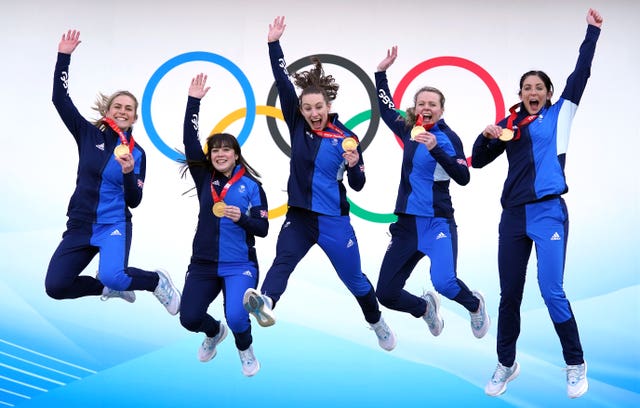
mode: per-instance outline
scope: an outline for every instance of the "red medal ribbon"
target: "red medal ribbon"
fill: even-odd
[[[219,196],[214,187],[214,181],[213,176],[214,178],[215,170],[211,178],[211,186],[210,184],[212,196],[214,203],[219,202],[223,200],[232,184],[233,184],[242,177],[245,173],[245,167],[241,166],[237,173],[230,179],[228,181],[223,188]]]
[[[513,122],[517,116],[516,108],[521,104],[517,103],[510,108],[509,111],[511,113],[507,121],[507,129],[514,130],[515,134],[513,140],[518,140],[520,137],[520,129],[526,126],[535,120],[539,115],[529,115],[524,118],[514,127]]]
[[[334,132],[329,132],[322,130],[312,130],[318,136],[325,138],[343,139],[346,137],[352,137],[359,142],[358,138],[354,135],[349,135],[345,136],[345,132],[330,122],[327,123],[327,127]]]
[[[102,118],[102,122],[106,123],[112,130],[118,134],[120,141],[120,143],[126,146],[129,146],[129,153],[132,152],[135,145],[134,137],[131,134],[130,138],[130,142],[128,142],[124,133],[115,122],[115,121],[107,117]]]
[[[424,131],[429,131],[435,124],[436,123],[423,124],[423,117],[421,114],[417,114],[419,115],[416,115],[416,121],[415,126],[421,126],[426,130]]]

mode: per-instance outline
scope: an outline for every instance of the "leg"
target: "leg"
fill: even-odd
[[[198,359],[202,362],[207,362],[216,356],[216,345],[223,341],[227,333],[226,327],[207,313],[209,306],[222,290],[222,279],[217,276],[216,264],[201,264],[190,263],[187,273],[181,303],[180,324],[191,332],[204,332],[206,337],[198,351]]]
[[[274,307],[286,289],[287,284],[289,277],[299,262],[316,242],[318,229],[316,216],[309,212],[297,209],[290,209],[278,237],[276,248],[276,256],[271,267],[266,274],[265,279],[261,287],[261,292],[273,300]]]
[[[497,349],[498,359],[503,367],[513,367],[516,356],[516,344],[520,331],[520,311],[526,275],[526,270],[532,246],[532,241],[526,234],[525,217],[524,208],[503,209],[499,230],[499,242],[498,261],[501,292],[499,309],[497,333]]]
[[[563,281],[568,233],[568,217],[564,200],[558,199],[535,204],[527,206],[528,229],[536,244],[536,251],[538,263],[538,285],[561,343],[564,358],[567,365],[579,365],[584,363],[583,354],[577,326],[571,307],[563,288]]]
[[[55,299],[70,299],[88,296],[96,296],[101,295],[104,287],[101,282],[90,276],[79,276],[88,265],[98,252],[98,248],[90,245],[91,229],[91,224],[77,222],[69,220],[61,242],[50,260],[45,280],[46,294]]]
[[[414,295],[403,289],[411,273],[424,254],[417,250],[417,241],[414,217],[400,217],[396,223],[391,224],[389,230],[392,237],[382,262],[376,289],[377,296],[381,304],[388,308],[408,313],[417,318],[421,317],[425,314],[426,304],[424,299]]]

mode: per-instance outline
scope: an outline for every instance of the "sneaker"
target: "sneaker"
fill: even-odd
[[[388,326],[381,316],[381,318],[377,323],[369,325],[375,332],[378,339],[378,342],[381,348],[385,350],[390,351],[394,349],[397,343],[397,340],[395,335]]]
[[[256,374],[260,369],[260,364],[254,355],[252,346],[249,346],[249,348],[243,351],[242,350],[238,350],[242,366],[242,372],[245,376],[250,377]]]
[[[199,361],[203,362],[207,362],[214,358],[217,352],[216,347],[219,344],[224,340],[227,335],[228,331],[226,326],[224,323],[220,323],[219,332],[213,337],[205,337],[205,338],[198,351],[198,357]]]
[[[179,311],[181,294],[171,281],[169,274],[165,271],[159,269],[155,271],[159,277],[159,281],[157,286],[153,293],[160,302],[167,310],[172,315],[176,315]]]
[[[134,303],[136,299],[135,291],[119,291],[111,289],[105,286],[101,295],[100,298],[103,302],[111,298],[120,298],[130,303]]]
[[[444,326],[444,322],[442,318],[439,313],[440,302],[437,294],[433,292],[429,291],[422,295],[422,298],[427,302],[427,308],[426,312],[423,316],[423,318],[428,325],[430,331],[433,336],[437,336],[441,334]]]
[[[519,365],[516,361],[512,367],[506,367],[499,363],[498,364],[494,373],[491,379],[485,387],[485,393],[490,396],[496,396],[500,395],[505,392],[507,387],[507,383],[511,381],[519,375],[520,369]]]
[[[582,364],[578,365],[567,365],[566,369],[567,383],[567,393],[569,398],[577,398],[581,396],[586,393],[588,389],[587,370],[587,366],[586,361]]]
[[[490,325],[490,318],[486,310],[485,303],[484,299],[481,293],[476,291],[472,291],[472,294],[479,299],[479,307],[476,313],[470,313],[470,320],[471,328],[473,333],[476,338],[481,338],[485,336],[489,329]]]
[[[260,326],[267,327],[275,324],[275,317],[272,310],[273,304],[272,300],[267,296],[262,294],[255,289],[250,288],[245,291],[243,298],[243,305],[246,311],[254,316]]]

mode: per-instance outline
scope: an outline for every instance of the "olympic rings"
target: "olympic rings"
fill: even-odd
[[[346,69],[355,75],[365,87],[373,114],[367,130],[364,136],[360,138],[360,144],[363,152],[373,140],[378,129],[380,118],[379,108],[377,102],[377,91],[372,81],[365,71],[353,62],[343,57],[331,54],[320,54],[315,56],[323,63],[327,63],[337,65]],[[267,125],[270,133],[275,143],[286,156],[290,157],[291,153],[291,149],[282,136],[273,118],[267,116]],[[309,64],[310,55],[297,60],[292,64],[287,66],[287,70],[291,73]],[[274,82],[268,94],[266,105],[270,106],[274,106],[278,95],[276,86]]]
[[[180,161],[184,159],[183,155],[166,145],[160,137],[153,124],[151,113],[151,101],[156,88],[160,80],[172,69],[182,64],[193,61],[206,61],[219,65],[229,71],[241,85],[246,101],[246,109],[251,112],[256,111],[256,103],[252,88],[247,78],[239,67],[238,67],[229,60],[219,55],[207,52],[188,52],[177,56],[167,61],[156,70],[150,79],[144,91],[141,106],[141,112],[143,124],[152,143],[166,156],[175,161]],[[241,146],[247,139],[255,121],[255,115],[249,115],[246,119],[244,124],[237,138]]]
[[[141,113],[144,126],[151,141],[164,155],[175,161],[183,160],[184,156],[166,145],[159,136],[153,124],[151,113],[151,101],[159,81],[173,68],[190,61],[206,61],[219,65],[229,71],[241,85],[246,101],[246,107],[238,109],[225,116],[212,130],[210,134],[222,132],[230,124],[244,117],[245,121],[237,140],[241,146],[247,140],[255,122],[255,115],[265,115],[269,131],[274,141],[283,153],[290,158],[291,148],[284,140],[277,127],[275,119],[283,120],[282,111],[274,106],[277,98],[277,90],[274,83],[267,97],[267,105],[257,106],[251,85],[242,71],[228,59],[216,54],[205,52],[189,52],[177,56],[164,63],[151,77],[144,91],[141,106]],[[494,100],[496,111],[496,123],[502,118],[505,108],[502,94],[496,82],[486,70],[471,61],[457,57],[437,57],[420,63],[410,70],[401,80],[392,97],[399,104],[408,86],[420,73],[439,66],[456,66],[470,71],[480,78],[489,89]],[[345,122],[345,126],[351,129],[370,118],[369,126],[361,140],[363,152],[372,141],[378,129],[380,118],[376,89],[369,77],[360,67],[351,61],[342,57],[330,54],[316,55],[322,62],[338,65],[352,72],[364,85],[370,100],[371,109],[362,112]],[[347,198],[351,206],[351,213],[370,222],[387,223],[396,222],[396,214],[381,214],[365,210]],[[286,213],[288,207],[286,203],[269,211],[269,219],[276,218]],[[289,73],[308,65],[307,57],[296,61],[288,67]]]
[[[398,106],[408,86],[418,75],[432,68],[443,66],[456,66],[467,70],[473,73],[477,76],[487,85],[494,100],[496,117],[494,122],[496,123],[503,118],[505,110],[505,106],[503,97],[499,87],[493,78],[487,71],[477,64],[464,58],[447,56],[448,57],[437,57],[424,61],[413,68],[401,79],[392,97]],[[402,141],[396,137],[400,145],[403,146]]]
[[[247,116],[247,108],[241,108],[232,112],[226,116],[214,126],[210,133],[210,135],[223,132],[230,124],[242,118]],[[284,120],[284,118],[281,110],[272,106],[266,106],[260,105],[256,107],[256,114],[260,114],[279,119]],[[268,218],[273,219],[286,214],[288,206],[286,203],[276,208],[268,210]]]

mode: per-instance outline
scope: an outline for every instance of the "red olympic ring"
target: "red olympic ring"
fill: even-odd
[[[443,66],[453,66],[465,69],[473,73],[481,79],[487,86],[494,100],[495,106],[495,124],[504,117],[505,111],[505,106],[503,97],[499,87],[491,75],[483,68],[477,64],[464,58],[448,56],[446,56],[429,59],[417,65],[408,72],[400,81],[392,97],[398,107],[406,90],[410,83],[420,74],[430,69]],[[396,136],[398,142],[402,148],[403,142]]]

